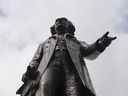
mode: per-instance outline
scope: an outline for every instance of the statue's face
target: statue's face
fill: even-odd
[[[58,34],[65,33],[69,25],[69,21],[65,18],[60,18],[56,20],[55,25],[55,29]]]

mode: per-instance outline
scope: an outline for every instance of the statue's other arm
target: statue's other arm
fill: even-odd
[[[36,71],[38,67],[43,56],[43,44],[42,43],[40,44],[39,45],[33,57],[28,66],[26,71],[23,75],[22,78],[23,83],[24,82],[30,79],[34,79],[35,75],[36,75]]]

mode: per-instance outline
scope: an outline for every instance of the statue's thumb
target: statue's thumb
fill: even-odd
[[[111,40],[113,40],[117,39],[116,35],[115,37],[112,37]]]

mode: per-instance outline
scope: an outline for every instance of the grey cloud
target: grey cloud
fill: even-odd
[[[7,17],[7,14],[5,13],[4,12],[1,8],[0,10],[0,16],[3,17]]]
[[[120,0],[120,4],[117,5],[120,5],[118,8],[116,15],[116,20],[115,23],[116,21],[115,26],[115,30],[122,33],[128,33],[128,5],[127,7],[128,1],[127,0],[123,0],[122,3]]]

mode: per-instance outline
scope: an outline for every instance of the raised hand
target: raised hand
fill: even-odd
[[[96,41],[96,49],[101,52],[105,50],[105,48],[111,44],[111,42],[117,38],[116,36],[114,37],[112,37],[108,36],[109,32],[106,32],[103,36]]]

